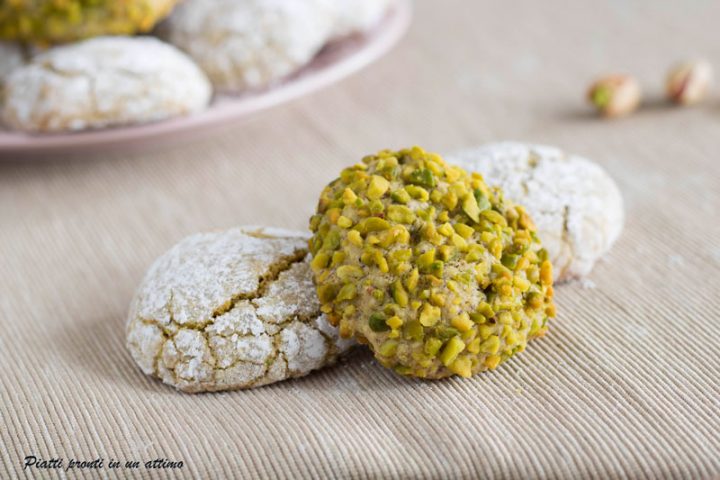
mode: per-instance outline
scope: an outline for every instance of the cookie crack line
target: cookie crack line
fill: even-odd
[[[290,255],[283,257],[270,265],[267,272],[260,277],[259,284],[255,291],[247,293],[243,293],[232,296],[227,302],[218,308],[212,313],[208,322],[201,327],[201,329],[213,323],[215,319],[233,309],[240,302],[246,300],[254,300],[263,297],[270,285],[276,281],[283,272],[287,271],[295,264],[304,260],[308,253],[308,249],[300,249],[295,251]]]
[[[308,237],[303,231],[295,233],[272,227],[244,226],[221,232],[201,233],[188,237],[170,249],[150,266],[130,304],[126,343],[133,358],[143,372],[182,392],[191,393],[239,390],[262,386],[305,375],[312,371],[335,363],[336,357],[350,346],[350,342],[340,342],[321,311],[312,283]]]
[[[274,360],[281,352],[280,345],[280,336],[285,327],[296,321],[307,324],[311,328],[315,329],[322,334],[319,329],[316,328],[309,324],[311,317],[306,315],[295,315],[280,323],[274,324],[279,328],[276,332],[272,334],[267,333],[263,334],[271,338],[273,343],[273,351],[274,355],[270,360]],[[228,335],[215,334],[211,336],[227,339],[232,339],[235,335],[239,339],[246,339],[259,338],[255,335],[251,334],[239,335],[236,332]],[[214,367],[218,370],[226,370],[235,366],[241,363],[248,363],[258,365],[267,365],[267,361],[263,362],[256,362],[248,360],[238,360],[225,367]]]
[[[278,330],[274,333],[268,336],[272,337],[273,347],[273,355],[264,362],[255,362],[248,360],[237,360],[231,364],[225,367],[214,367],[215,375],[220,372],[233,368],[241,364],[261,365],[265,367],[264,372],[247,385],[253,386],[265,377],[276,362],[282,360],[289,370],[289,366],[285,354],[282,349],[280,339],[284,328],[295,322],[299,322],[318,332],[322,337],[327,349],[322,362],[325,365],[330,364],[330,359],[339,353],[337,348],[334,344],[331,337],[324,332],[318,327],[311,322],[316,318],[311,315],[303,315],[297,314],[278,324]],[[291,376],[294,377],[303,372],[288,370]],[[243,335],[239,338],[254,338],[254,335]],[[216,335],[225,338],[229,338],[228,336]]]
[[[284,257],[270,265],[268,272],[261,276],[258,288],[253,292],[237,294],[233,296],[225,303],[213,311],[208,319],[198,322],[193,322],[179,323],[175,320],[172,308],[173,293],[172,288],[165,307],[168,313],[169,321],[168,325],[159,324],[159,322],[140,318],[138,320],[146,324],[156,326],[171,337],[177,332],[169,327],[172,325],[178,329],[196,330],[194,331],[204,332],[205,328],[213,324],[218,317],[230,311],[242,301],[259,299],[265,294],[270,285],[278,279],[279,275],[288,270],[295,264],[303,261],[307,253],[307,249],[299,249],[292,254]]]
[[[163,329],[164,342],[173,339],[181,329],[197,330],[202,336],[211,358],[209,364],[212,368],[213,383],[217,381],[217,375],[220,370],[226,370],[218,367],[217,357],[210,344],[207,327],[213,324],[216,319],[234,308],[240,301],[251,300],[263,297],[270,285],[276,281],[282,273],[289,270],[295,264],[304,260],[308,253],[307,249],[297,249],[292,254],[282,257],[271,264],[268,269],[260,278],[259,284],[256,290],[252,292],[235,295],[225,304],[213,312],[209,320],[200,324],[193,323],[180,325],[175,320],[172,305],[173,293],[171,289],[167,307],[170,323],[179,327],[175,334],[168,337]],[[162,354],[162,348],[156,359],[155,370],[159,376],[159,361]],[[175,378],[179,378],[174,368],[169,369]],[[267,373],[269,366],[265,365],[265,371],[260,377],[264,377]]]

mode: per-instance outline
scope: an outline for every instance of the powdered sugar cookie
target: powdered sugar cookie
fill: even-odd
[[[145,373],[159,378],[166,383],[186,392],[215,391],[255,387],[302,375],[334,362],[339,354],[350,346],[350,341],[340,340],[321,312],[308,261],[307,236],[302,233],[255,227],[242,227],[223,232],[197,234],[184,239],[156,261],[150,268],[138,289],[130,309],[127,330],[127,346],[136,362]]]
[[[332,37],[336,38],[359,32],[363,32],[368,30],[377,25],[396,0],[332,0],[331,4],[333,8],[335,16]]]
[[[469,170],[480,172],[489,184],[501,186],[507,197],[525,206],[536,224],[538,234],[553,264],[556,279],[561,280],[588,275],[597,260],[609,250],[621,233],[624,221],[623,200],[617,185],[600,166],[586,159],[565,153],[553,147],[506,142],[486,145],[479,148],[458,152],[448,157],[448,161],[459,165]]]
[[[24,61],[24,57],[23,52],[19,44],[8,42],[4,42],[0,41],[0,84],[1,84],[5,76],[11,72],[12,70],[21,65]]]
[[[229,91],[239,91],[266,86],[284,78],[309,62],[322,47],[329,37],[333,17],[328,0],[188,0],[179,5],[159,30],[162,36],[188,53],[204,70],[218,89]]]
[[[188,57],[174,47],[150,37],[99,37],[87,41],[51,49],[33,58],[29,64],[15,70],[6,78],[2,118],[7,125],[18,130],[46,132],[76,130],[155,121],[198,111],[206,108],[211,96],[211,86],[205,75]]]

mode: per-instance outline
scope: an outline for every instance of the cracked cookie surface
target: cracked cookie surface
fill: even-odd
[[[14,129],[44,132],[69,131],[155,121],[203,110],[209,102],[212,92],[211,85],[201,70],[184,54],[174,47],[151,37],[100,37],[71,45],[53,48],[33,58],[29,64],[16,69],[6,78],[2,111],[2,118],[5,124]]]
[[[468,170],[480,172],[489,184],[500,186],[508,197],[526,207],[537,227],[537,232],[549,254],[557,282],[589,274],[597,260],[607,253],[621,233],[624,221],[623,199],[617,185],[601,166],[582,157],[567,154],[558,148],[512,142],[502,142],[454,153],[446,159]]]
[[[161,26],[160,35],[187,52],[204,69],[217,89],[232,92],[265,87],[284,78],[309,62],[322,47],[329,38],[333,17],[329,0],[248,0],[240,2],[233,0],[190,0],[179,5]]]
[[[320,310],[307,257],[307,236],[302,233],[259,227],[241,227],[223,232],[198,234],[183,240],[155,261],[146,274],[131,304],[127,327],[127,347],[142,371],[186,392],[217,391],[255,387],[303,375],[334,362],[339,354],[348,349],[352,342],[340,339]]]

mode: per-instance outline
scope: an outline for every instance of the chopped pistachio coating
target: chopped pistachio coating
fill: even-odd
[[[130,34],[148,31],[171,10],[177,0],[42,0],[11,0],[0,3],[0,38],[42,44],[62,43],[102,35],[117,35]]]
[[[505,199],[501,190],[487,187],[481,175],[448,164],[439,156],[415,147],[395,152],[386,150],[364,158],[362,162],[347,168],[321,192],[316,214],[310,220],[312,267],[323,310],[344,337],[352,336],[369,345],[379,362],[401,374],[427,378],[441,378],[456,374],[465,377],[489,369],[525,349],[528,340],[546,333],[548,317],[554,316],[552,267],[524,208]]]

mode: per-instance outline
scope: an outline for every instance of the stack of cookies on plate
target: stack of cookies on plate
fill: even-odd
[[[0,3],[0,118],[4,126],[11,129],[36,133],[74,131],[150,122],[198,112],[208,107],[215,92],[237,94],[271,87],[306,66],[326,44],[350,35],[365,32],[379,23],[393,5],[393,0],[183,0],[131,0],[120,2],[89,0],[71,0],[60,2],[49,0],[22,0]]]

